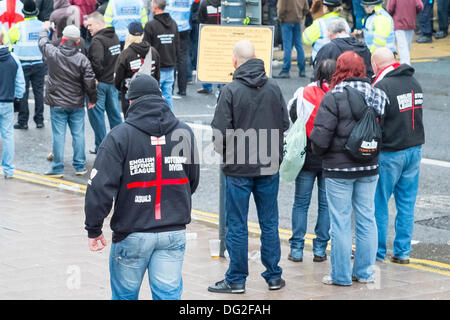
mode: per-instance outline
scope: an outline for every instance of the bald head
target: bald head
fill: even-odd
[[[0,45],[3,45],[3,32],[0,31]]]
[[[371,61],[372,67],[376,75],[377,73],[377,76],[379,72],[386,67],[396,62],[394,55],[391,50],[385,47],[374,50],[376,51],[372,54]]]
[[[235,44],[233,51],[233,64],[235,68],[236,69],[243,64],[251,59],[255,58],[255,51],[254,46],[251,41],[245,40],[241,40]]]

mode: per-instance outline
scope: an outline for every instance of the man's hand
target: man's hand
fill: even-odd
[[[96,103],[94,103],[88,102],[88,109],[91,109],[95,107]]]
[[[104,248],[105,248],[107,244],[106,240],[103,235],[102,233],[99,237],[95,238],[94,239],[90,238],[88,240],[89,247],[91,251],[100,251]],[[97,242],[100,241],[100,243]]]
[[[50,21],[45,21],[44,23],[43,21],[42,28],[48,31],[50,30]]]

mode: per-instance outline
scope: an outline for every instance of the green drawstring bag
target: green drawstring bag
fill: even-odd
[[[296,179],[304,164],[306,155],[306,151],[307,139],[305,122],[299,118],[293,125],[285,138],[283,155],[283,159],[280,168],[280,176],[282,180],[288,182],[292,182]]]

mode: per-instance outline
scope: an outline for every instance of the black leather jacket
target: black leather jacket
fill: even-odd
[[[48,34],[46,30],[42,30],[39,39],[39,47],[48,65],[48,79],[46,84],[45,101],[49,106],[70,107],[85,107],[85,95],[87,94],[89,98],[89,102],[94,103],[97,101],[97,97],[95,76],[90,62],[86,56],[79,52],[78,48],[75,42],[71,40],[67,40],[59,46],[54,46],[48,38]]]

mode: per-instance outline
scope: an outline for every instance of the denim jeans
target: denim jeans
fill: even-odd
[[[38,63],[40,64],[26,65],[22,66],[23,70],[25,79],[25,92],[23,97],[21,100],[21,105],[18,116],[18,123],[24,126],[28,124],[29,116],[29,107],[28,103],[29,91],[30,84],[31,82],[35,104],[35,110],[33,119],[36,124],[42,124],[44,120],[43,116],[44,108],[44,80],[46,69],[45,65],[42,63]]]
[[[300,23],[281,23],[282,37],[283,41],[284,57],[282,71],[285,72],[289,72],[291,67],[292,47],[295,46],[297,53],[297,57],[298,67],[300,71],[305,71],[306,62],[304,53],[302,45],[302,38],[301,27]]]
[[[362,30],[363,28],[363,19],[366,15],[365,11],[361,4],[361,0],[353,0],[352,2],[353,6],[353,10],[354,18],[355,21],[354,28],[358,30]]]
[[[355,179],[346,179],[326,178],[326,189],[330,216],[331,254],[331,276],[333,283],[340,285],[352,285],[352,275],[361,280],[372,280],[376,256],[377,244],[377,229],[374,212],[374,198],[377,185],[378,175]],[[356,235],[356,250],[354,256],[353,271],[351,265],[352,241],[351,219],[352,221],[352,209],[355,215]]]
[[[137,300],[144,275],[148,269],[148,277],[153,299],[156,300],[180,300],[183,286],[182,279],[182,267],[184,256],[186,240],[185,230],[154,233],[133,233],[127,236],[124,240],[112,244],[110,254],[110,279],[112,291],[112,300]]]
[[[53,148],[54,158],[52,162],[51,173],[63,173],[64,169],[64,151],[66,130],[68,124],[72,137],[73,157],[73,161],[72,163],[75,171],[80,172],[86,169],[85,165],[86,161],[85,152],[85,108],[64,108],[55,106],[50,108],[51,121],[53,137]]]
[[[271,176],[247,177],[236,177],[226,176],[226,225],[227,229],[226,238],[226,245],[230,258],[230,263],[225,277],[227,282],[235,284],[245,284],[248,273],[248,232],[247,223],[250,195],[253,194],[257,210],[259,224],[261,229],[261,260],[266,269],[261,276],[267,281],[280,278],[283,270],[278,265],[281,255],[280,239],[278,229],[278,204],[277,200],[279,184],[279,174]]]
[[[321,172],[306,171],[302,170],[298,175],[295,182],[295,197],[292,212],[292,236],[289,240],[291,250],[291,254],[294,258],[299,259],[303,257],[304,239],[307,229],[307,221],[308,211],[311,199],[314,183],[317,177],[318,193],[318,215],[315,230],[316,237],[313,241],[313,251],[315,255],[321,256],[325,256],[328,241],[330,238],[329,234],[330,222],[326,193],[325,180]]]
[[[376,190],[375,201],[375,214],[378,231],[378,246],[377,259],[383,260],[386,254],[386,247],[388,228],[389,212],[388,203],[392,193],[394,195],[397,212],[395,219],[395,231],[394,248],[393,252],[396,257],[403,259],[407,259],[411,250],[411,242],[414,225],[414,208],[418,191],[420,167],[422,147],[418,146],[395,152],[381,152],[379,156],[380,176]]]
[[[122,123],[122,119],[119,106],[118,91],[113,84],[109,84],[101,82],[98,82],[97,89],[98,100],[94,108],[88,110],[88,118],[95,135],[95,151],[97,151],[106,134],[105,110],[109,121],[110,129]]]
[[[174,82],[174,68],[161,68],[160,71],[160,87],[162,92],[162,96],[168,104],[171,110],[173,110],[172,98],[172,94]]]
[[[14,142],[14,131],[13,127],[14,123],[14,110],[13,103],[0,102],[0,132],[2,144],[2,161],[1,163],[3,170],[5,176],[12,176],[14,173],[15,166],[13,165],[15,145]]]
[[[202,85],[203,89],[211,91],[213,90],[213,84],[209,83],[202,83]],[[220,91],[222,86],[221,84],[217,84],[216,87],[217,85],[217,90]]]
[[[395,36],[398,48],[398,52],[400,57],[400,63],[402,64],[406,64],[411,65],[410,58],[411,45],[414,34],[414,30],[395,30]]]
[[[429,0],[422,0],[424,5],[424,7],[423,11],[418,14],[417,17],[418,25],[419,23],[421,33],[425,36],[429,36],[430,37],[432,36],[433,26],[433,14],[434,0],[433,0],[431,4]]]

